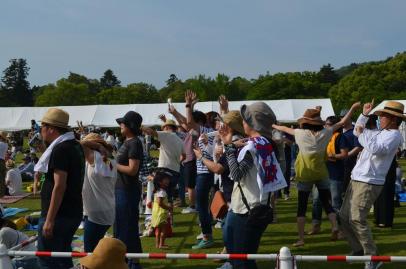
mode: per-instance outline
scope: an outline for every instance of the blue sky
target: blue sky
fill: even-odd
[[[124,84],[143,81],[161,87],[172,72],[183,80],[198,74],[214,75],[224,73],[232,77],[239,76],[254,78],[260,74],[293,71],[318,70],[321,65],[330,63],[336,68],[350,63],[384,59],[406,49],[406,0],[343,0],[339,1],[321,0],[283,0],[273,1],[209,0],[203,1],[181,0],[118,0],[114,1],[96,0],[38,0],[34,1],[12,0],[2,0],[0,4],[0,70],[5,70],[10,58],[26,58],[31,69],[29,79],[32,85],[51,83],[67,75],[69,71],[83,74],[91,78],[100,78],[104,71],[110,67]]]

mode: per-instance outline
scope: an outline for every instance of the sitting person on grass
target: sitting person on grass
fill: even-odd
[[[14,247],[29,239],[25,234],[15,230],[15,225],[11,224],[15,224],[5,219],[0,218],[0,244],[5,245],[7,249]],[[27,256],[21,257],[14,257],[12,260],[13,268],[36,269],[40,268],[37,257]],[[22,251],[36,251],[35,243],[31,243],[19,249]]]
[[[19,171],[15,166],[15,165],[14,161],[10,159],[11,160],[7,160],[6,165],[7,171],[8,169],[6,176],[5,183],[7,187],[6,194],[13,196],[19,195],[23,192],[21,191],[22,187],[22,180],[21,175]]]

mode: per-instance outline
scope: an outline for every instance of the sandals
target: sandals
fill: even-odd
[[[334,230],[331,235],[330,240],[333,241],[337,241],[339,238],[339,230]]]
[[[300,247],[304,246],[304,241],[300,241],[300,240],[296,242],[292,245],[295,247]]]

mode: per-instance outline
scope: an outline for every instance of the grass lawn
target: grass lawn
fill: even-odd
[[[280,200],[277,205],[278,219],[278,223],[270,225],[264,234],[261,241],[259,253],[277,253],[282,246],[290,246],[297,238],[295,218],[296,206],[296,194],[294,188],[292,198],[288,201]],[[197,253],[201,252],[210,253],[215,253],[222,248],[221,230],[214,228],[214,236],[216,244],[213,248],[205,250],[195,251],[190,248],[195,242],[195,236],[200,232],[197,224],[197,215],[183,215],[179,213],[181,209],[177,209],[174,216],[175,224],[174,230],[175,236],[167,240],[167,244],[171,247],[167,252],[174,253]],[[404,203],[401,208],[396,208],[396,213],[395,223],[393,229],[381,229],[373,228],[373,232],[381,255],[385,255],[406,256],[406,206]],[[322,227],[322,234],[306,237],[306,243],[305,247],[299,248],[291,248],[292,253],[300,255],[343,255],[349,252],[348,244],[344,241],[332,242],[329,241],[330,229],[328,221],[324,219]],[[215,268],[221,265],[207,260],[144,260],[142,262],[145,268],[157,269],[162,268],[190,268],[194,266],[198,266],[198,268]],[[297,268],[363,268],[361,264],[354,264],[350,265],[338,262],[330,263],[321,262],[317,263],[305,262],[301,262]],[[38,211],[40,208],[40,202],[39,198],[32,197],[11,205],[14,207],[24,207],[28,208],[32,211]],[[154,246],[154,238],[142,238],[142,243],[144,252],[159,252]],[[260,262],[259,264],[261,269],[270,268],[275,268],[274,262]],[[383,268],[406,268],[406,265],[402,266],[399,264],[386,264]],[[309,223],[306,228],[311,228]],[[309,210],[308,216],[312,215]]]
[[[291,198],[289,201],[279,200],[277,204],[278,223],[270,225],[265,232],[262,238],[260,246],[259,253],[278,253],[279,249],[284,246],[290,247],[293,254],[300,255],[346,255],[350,251],[346,241],[329,242],[330,226],[324,215],[322,227],[322,233],[318,235],[306,237],[306,246],[299,248],[294,248],[290,246],[297,240],[296,217],[295,219],[297,202],[296,195],[296,190],[293,186]],[[179,208],[176,208],[174,218],[174,237],[167,240],[167,244],[170,246],[169,253],[215,253],[222,249],[222,239],[221,230],[214,228],[214,236],[216,244],[213,248],[209,249],[196,251],[190,248],[196,243],[195,237],[201,232],[197,223],[197,215],[182,215]],[[402,203],[402,207],[395,209],[395,219],[393,228],[378,229],[373,226],[371,221],[374,237],[378,247],[380,255],[406,256],[406,203]],[[212,268],[216,268],[221,265],[208,260],[142,260],[144,268],[158,269],[165,268],[191,268],[194,266],[205,269]],[[298,264],[298,269],[312,268],[327,268],[331,269],[340,268],[363,268],[363,264],[348,264],[340,262],[302,262]],[[23,212],[24,215],[34,211],[40,211],[40,201],[39,197],[30,197],[17,203],[9,205],[13,207],[30,208],[30,212]],[[155,247],[154,238],[142,238],[142,243],[144,252],[159,252]],[[275,262],[259,262],[259,268],[264,269],[275,268]],[[382,268],[406,268],[406,264],[385,264]],[[309,224],[305,227],[310,230],[311,204],[309,204],[307,215]],[[402,168],[406,174],[406,160],[401,160]],[[83,231],[78,231],[79,235]]]

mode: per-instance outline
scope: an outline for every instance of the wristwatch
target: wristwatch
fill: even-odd
[[[186,104],[185,106],[186,108],[190,108],[192,106],[190,104]]]

